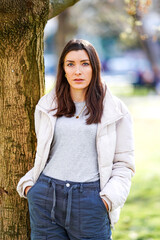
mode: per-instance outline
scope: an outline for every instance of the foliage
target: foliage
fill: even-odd
[[[138,38],[137,34],[136,27],[142,26],[143,22],[139,19],[137,19],[137,14],[142,16],[150,10],[151,0],[101,0],[101,3],[99,5],[99,0],[86,0],[88,1],[81,0],[77,5],[70,9],[70,21],[71,25],[73,25],[75,29],[77,28],[80,35],[84,36],[84,38],[89,35],[99,36],[101,38],[106,38],[115,37],[119,38],[126,48],[131,47],[135,47],[139,46]],[[145,34],[142,34],[142,40],[146,38]]]
[[[130,47],[131,46],[135,44],[135,40],[137,45],[138,43],[138,38],[136,29],[141,28],[141,27],[143,24],[142,20],[142,16],[147,13],[151,4],[151,0],[124,0],[125,4],[125,8],[126,12],[128,15],[127,19],[126,17],[128,23],[128,27],[120,34],[120,38],[123,43],[124,41],[124,44]],[[141,33],[140,38],[142,41],[147,39],[147,34],[143,33]]]
[[[147,13],[148,9],[150,6],[152,2],[151,0],[124,0],[125,4],[127,5],[126,10],[129,15],[136,15],[139,11],[142,14]]]

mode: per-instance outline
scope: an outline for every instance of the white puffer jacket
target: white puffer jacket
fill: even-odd
[[[119,220],[120,208],[122,208],[126,200],[130,190],[131,182],[131,178],[134,174],[135,170],[134,157],[133,130],[131,117],[125,105],[117,98],[112,95],[108,89],[107,89],[104,101],[104,109],[101,121],[98,125],[96,142],[98,155],[98,161],[100,176],[100,181],[101,189],[100,196],[109,200],[110,206],[109,215],[112,228],[117,221]],[[46,164],[49,153],[52,140],[54,134],[54,130],[56,119],[53,115],[55,111],[50,111],[56,107],[55,94],[54,88],[51,92],[43,96],[38,103],[35,110],[35,127],[37,139],[37,150],[35,160],[34,167],[21,178],[16,189],[21,197],[25,197],[24,190],[26,186],[33,186],[37,180],[40,174],[43,170]]]

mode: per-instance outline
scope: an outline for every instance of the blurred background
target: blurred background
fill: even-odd
[[[56,76],[58,58],[66,42],[73,38],[80,38],[88,40],[94,45],[100,57],[102,68],[102,76],[105,80],[113,93],[121,98],[127,105],[133,117],[134,124],[136,165],[136,174],[133,179],[131,191],[126,203],[122,210],[120,219],[113,234],[113,239],[118,240],[160,240],[160,1],[158,0],[131,0],[100,0],[81,0],[80,2],[66,10],[57,17],[48,21],[45,30],[45,44],[44,48],[45,58],[45,84],[47,93],[53,87]]]

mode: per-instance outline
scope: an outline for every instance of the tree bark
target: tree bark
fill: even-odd
[[[16,187],[19,180],[27,171],[33,167],[35,154],[36,138],[34,130],[34,112],[35,106],[39,99],[44,93],[44,71],[43,48],[43,36],[44,28],[49,16],[49,0],[1,0],[0,11],[0,110],[1,108],[0,117],[0,196],[0,239],[5,240],[22,240],[30,239],[29,226],[29,218],[27,202],[25,199],[21,199],[16,191]],[[56,4],[52,10],[52,14],[61,10],[56,9]],[[67,7],[66,2],[64,7]]]
[[[49,0],[49,17],[48,17],[49,19],[52,18],[56,16],[63,11],[68,7],[72,6],[73,5],[79,1],[81,0]]]

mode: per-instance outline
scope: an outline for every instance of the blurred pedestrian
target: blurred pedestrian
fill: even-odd
[[[103,240],[112,239],[111,229],[118,220],[120,211],[128,196],[131,184],[131,178],[134,174],[134,164],[132,122],[130,115],[125,105],[117,98],[113,96],[104,82],[102,82],[100,72],[100,61],[95,49],[88,41],[82,40],[71,40],[65,47],[62,53],[59,61],[56,85],[54,89],[48,94],[44,95],[39,101],[35,110],[35,127],[37,138],[37,150],[34,167],[21,178],[17,187],[20,196],[28,199],[32,240],[48,239],[61,240],[79,240],[92,239]]]

